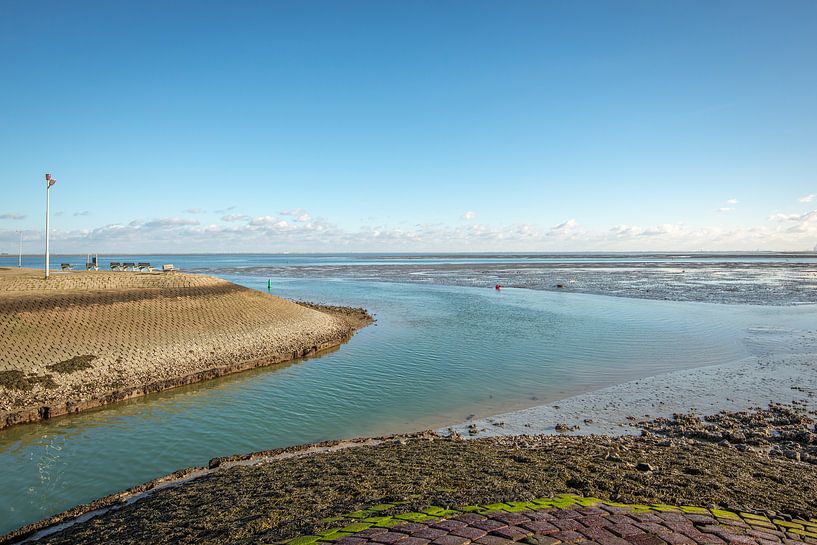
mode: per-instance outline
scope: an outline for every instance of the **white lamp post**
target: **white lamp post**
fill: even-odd
[[[50,215],[49,211],[50,189],[55,183],[56,181],[49,173],[45,173],[45,178],[47,186],[46,189],[46,210],[45,233],[45,278],[49,278],[49,261],[50,257],[49,250],[49,223]]]
[[[23,231],[21,230],[16,231],[19,235],[19,242],[18,263],[18,268],[21,268],[22,262],[22,251],[23,235]]]

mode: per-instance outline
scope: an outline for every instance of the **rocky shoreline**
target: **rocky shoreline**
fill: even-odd
[[[54,543],[267,543],[318,532],[332,525],[333,518],[377,503],[400,502],[402,511],[416,511],[428,506],[483,505],[515,499],[524,500],[567,493],[624,503],[689,505],[776,516],[783,513],[806,518],[817,514],[817,466],[762,448],[743,449],[713,441],[714,434],[797,438],[808,449],[817,439],[814,417],[793,406],[773,406],[768,409],[739,414],[713,415],[698,425],[688,416],[679,416],[674,423],[659,419],[645,424],[642,436],[591,436],[527,435],[465,440],[458,436],[442,437],[433,432],[346,441],[334,441],[212,460],[207,468],[190,468],[26,527],[0,538],[0,544],[14,543],[60,524],[43,542]],[[700,440],[701,426],[707,427],[708,440]]]

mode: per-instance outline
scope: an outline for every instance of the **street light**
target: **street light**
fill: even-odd
[[[23,231],[21,230],[16,231],[19,235],[19,243],[18,264],[18,268],[21,268],[22,264],[22,251],[23,235]]]
[[[46,189],[46,210],[45,233],[45,278],[49,278],[49,261],[50,257],[49,252],[49,212],[50,188],[56,183],[55,179],[50,176],[52,175],[46,172],[45,177],[47,186]]]

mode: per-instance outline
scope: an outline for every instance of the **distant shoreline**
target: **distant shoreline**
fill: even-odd
[[[102,256],[208,256],[231,255],[241,256],[256,255],[285,256],[378,256],[449,257],[455,258],[461,256],[490,258],[495,257],[565,257],[590,256],[600,258],[607,256],[613,257],[630,256],[658,256],[673,257],[686,256],[709,257],[727,256],[732,258],[761,256],[768,257],[817,257],[817,250],[790,250],[776,251],[772,250],[742,251],[687,251],[665,250],[661,251],[551,251],[473,252],[370,252],[366,251],[346,252],[194,252],[190,253],[168,252],[93,252]],[[51,257],[87,257],[87,252],[70,252],[68,253],[52,253]],[[17,259],[19,254],[13,252],[0,253],[0,258]],[[44,258],[42,253],[22,253],[23,258]]]
[[[316,305],[301,305],[212,277],[179,273],[83,272],[52,276],[46,283],[34,269],[0,269],[0,327],[5,333],[0,339],[0,429],[94,409],[112,403],[263,366],[268,366],[315,354],[337,347],[372,320],[366,310]]]

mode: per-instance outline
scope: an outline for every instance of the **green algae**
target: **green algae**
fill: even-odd
[[[33,374],[27,375],[19,370],[8,370],[6,371],[0,371],[0,386],[9,390],[30,391],[38,384],[47,389],[51,389],[57,387],[52,375],[48,374],[42,375]]]
[[[436,506],[426,506],[419,512],[409,512],[385,516],[386,511],[398,509],[403,502],[392,504],[379,504],[371,508],[324,520],[333,522],[351,519],[359,519],[361,513],[380,512],[385,515],[365,519],[368,523],[357,521],[342,527],[328,529],[316,536],[305,536],[282,542],[288,545],[311,545],[317,541],[324,543],[365,530],[373,526],[387,528],[398,526],[406,523],[419,523],[448,518],[464,513],[475,513],[488,514],[502,512],[510,513],[546,509],[566,509],[604,505],[626,509],[633,513],[658,512],[673,512],[703,515],[712,515],[722,520],[742,520],[750,524],[766,526],[804,537],[817,538],[817,519],[794,519],[790,521],[776,518],[772,521],[764,515],[744,512],[738,513],[722,509],[709,509],[697,506],[680,506],[658,503],[649,505],[606,501],[593,497],[585,497],[568,494],[563,494],[553,498],[539,498],[528,501],[510,501],[479,506],[469,505],[453,509]]]
[[[54,364],[47,365],[46,368],[51,371],[61,374],[69,374],[78,371],[84,370],[92,367],[92,362],[98,357],[94,355],[88,354],[73,357]]]

